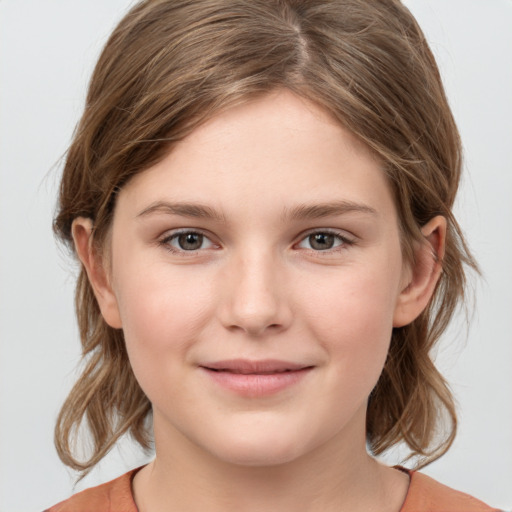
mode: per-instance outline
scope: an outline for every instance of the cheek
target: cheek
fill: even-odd
[[[145,266],[136,264],[130,265],[126,261],[118,275],[116,292],[127,350],[136,376],[143,378],[144,373],[153,373],[153,369],[160,365],[172,366],[184,356],[208,320],[211,303],[211,290],[199,284],[197,279],[188,279],[186,273],[170,273],[168,268],[155,266],[149,269]],[[138,270],[132,272],[131,268]],[[141,268],[147,269],[141,272]]]
[[[397,297],[396,293],[398,273],[390,272],[341,272],[325,282],[325,286],[316,288],[309,293],[308,300],[304,305],[306,326],[323,347],[331,360],[336,363],[337,371],[352,377],[352,384],[361,381],[368,381],[371,389],[379,377],[387,355],[392,332],[394,309]]]

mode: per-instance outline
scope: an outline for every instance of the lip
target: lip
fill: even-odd
[[[226,389],[243,396],[252,397],[261,397],[276,394],[300,382],[312,370],[313,366],[299,363],[277,360],[262,360],[256,361],[240,359],[233,359],[206,363],[199,366],[202,371],[217,384]]]

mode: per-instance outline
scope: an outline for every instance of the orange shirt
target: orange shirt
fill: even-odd
[[[421,473],[409,471],[410,479],[410,486],[404,504],[399,512],[497,512],[499,511],[466,494],[454,490]],[[131,482],[138,469],[134,469],[118,478],[107,483],[80,492],[68,499],[52,507],[44,512],[138,512],[132,493]]]

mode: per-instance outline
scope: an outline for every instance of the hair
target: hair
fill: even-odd
[[[91,79],[84,112],[66,156],[54,229],[58,237],[74,251],[71,231],[73,220],[80,216],[93,220],[93,247],[100,252],[107,243],[118,191],[133,177],[161,160],[179,140],[220,111],[281,88],[314,102],[364,142],[379,159],[393,192],[398,213],[404,256],[413,260],[415,245],[423,239],[420,228],[437,214],[447,218],[446,252],[442,261],[442,273],[429,306],[411,324],[393,330],[388,357],[379,380],[369,399],[367,413],[367,445],[375,456],[403,441],[422,466],[444,454],[455,438],[457,420],[452,393],[431,359],[431,350],[445,330],[459,303],[464,300],[467,268],[478,270],[452,212],[461,172],[461,143],[434,58],[417,22],[399,0],[146,0],[135,5],[115,28],[100,57]],[[128,433],[145,449],[151,448],[151,404],[136,381],[127,354],[122,331],[109,327],[102,317],[90,283],[82,265],[76,287],[76,308],[83,353],[83,368],[58,417],[55,434],[56,448],[63,463],[85,474],[104,457],[122,435]],[[83,461],[75,456],[77,432],[85,425],[94,439],[91,451]]]

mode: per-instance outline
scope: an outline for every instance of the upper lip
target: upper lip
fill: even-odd
[[[219,371],[225,371],[234,373],[249,374],[256,374],[273,373],[289,371],[295,371],[311,367],[311,365],[273,359],[261,360],[229,359],[201,364],[200,366],[207,369]]]

